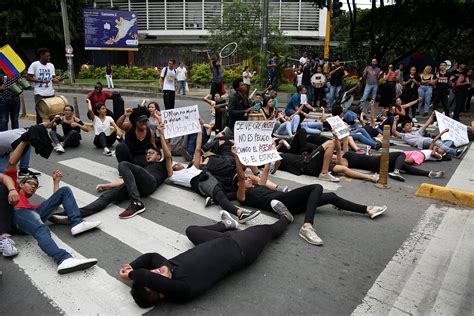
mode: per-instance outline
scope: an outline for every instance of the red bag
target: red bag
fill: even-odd
[[[226,91],[225,90],[224,82],[221,82],[221,89],[220,94],[221,96],[225,94]]]

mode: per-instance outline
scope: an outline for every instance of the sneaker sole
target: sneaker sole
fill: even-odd
[[[378,216],[385,212],[387,209],[387,207],[382,208],[379,212],[378,212],[371,215],[370,216],[371,219],[373,219]]]
[[[389,173],[389,177],[393,179],[401,182],[405,182],[405,178],[401,176],[395,175],[390,175]]]
[[[315,242],[310,240],[305,236],[303,234],[299,233],[299,236],[307,242],[313,245],[321,246],[323,244],[322,240],[321,242]]]
[[[224,221],[222,222],[229,220],[233,223],[235,224],[237,230],[239,226],[239,222],[232,217],[229,212],[228,212],[224,210],[219,212],[221,216],[221,221]],[[225,215],[225,216],[222,215],[226,214]]]
[[[260,211],[256,211],[255,213],[248,217],[242,220],[239,219],[238,221],[241,225],[242,224],[254,218],[259,215],[260,215],[261,212]]]
[[[58,274],[65,274],[70,273],[75,271],[84,270],[89,268],[97,264],[97,260],[96,262],[89,262],[78,265],[70,268],[59,270],[58,269]]]
[[[287,207],[280,201],[278,201],[278,203],[271,207],[279,216],[284,216],[290,223],[294,221],[294,219],[292,215],[289,211]]]
[[[129,216],[120,216],[119,214],[119,218],[122,219],[126,219],[131,218],[141,213],[142,213],[147,209],[145,208],[142,209],[137,211],[131,215]]]
[[[18,255],[19,254],[18,250],[16,253],[12,254],[5,254],[4,252],[2,253],[3,257],[10,258]]]

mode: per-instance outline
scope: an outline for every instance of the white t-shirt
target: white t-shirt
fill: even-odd
[[[163,67],[161,74],[161,78],[163,78],[163,90],[175,91],[175,81],[177,76],[176,71],[175,69],[172,70],[167,67],[165,67],[164,69]],[[165,71],[166,73],[166,78],[165,75]]]
[[[28,74],[33,75],[36,79],[41,80],[52,80],[53,76],[55,76],[55,66],[51,63],[47,63],[45,66],[38,61],[34,61],[28,69]],[[44,83],[34,83],[34,94],[48,97],[49,96],[53,96],[55,93],[53,85],[54,83],[50,82],[46,84]]]
[[[106,136],[109,136],[110,134],[110,127],[112,122],[114,122],[114,120],[112,117],[108,116],[105,117],[104,121],[103,121],[97,116],[94,117],[93,126],[95,135],[99,135],[100,133],[104,132]]]
[[[176,70],[177,76],[177,80],[180,81],[185,81],[186,79],[187,70],[184,66],[183,68],[179,67]]]
[[[303,74],[301,73],[299,74],[297,74],[296,79],[296,86],[298,86],[302,85],[302,80]]]
[[[299,61],[301,65],[307,64],[306,63],[308,59],[307,58],[303,56],[304,57],[301,57]]]
[[[247,85],[251,85],[251,75],[249,71],[244,71],[243,74],[243,83]]]
[[[191,186],[191,180],[202,172],[202,170],[198,169],[193,165],[191,167],[187,168],[177,171],[173,171],[173,172],[172,176],[168,178],[173,184],[179,185],[181,186],[190,188]]]
[[[324,74],[320,73],[315,73],[311,78],[311,84],[324,84],[326,82],[326,78],[325,78]]]

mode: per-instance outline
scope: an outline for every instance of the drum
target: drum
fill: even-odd
[[[38,102],[37,107],[38,112],[40,116],[44,119],[49,119],[53,117],[58,114],[63,113],[64,108],[68,103],[67,99],[63,96],[59,96],[55,97],[52,97],[43,99]]]
[[[23,90],[26,90],[30,88],[31,87],[29,81],[27,79],[23,78],[22,78],[19,83],[19,84]]]
[[[265,120],[265,116],[263,114],[259,113],[250,113],[248,116],[248,121],[263,121]]]
[[[20,95],[23,91],[20,85],[16,84],[14,84],[9,87],[8,86],[8,91],[15,95],[16,96]]]

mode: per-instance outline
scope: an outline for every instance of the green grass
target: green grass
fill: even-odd
[[[151,81],[145,81],[129,82],[129,80],[125,80],[115,79],[113,84],[117,84],[121,86],[159,86],[159,82],[158,80],[150,82]],[[105,80],[95,79],[76,79],[74,84],[85,85],[94,85],[98,82],[100,82],[104,85],[106,86],[107,84]],[[66,80],[61,84],[64,85],[70,85],[70,83]]]

